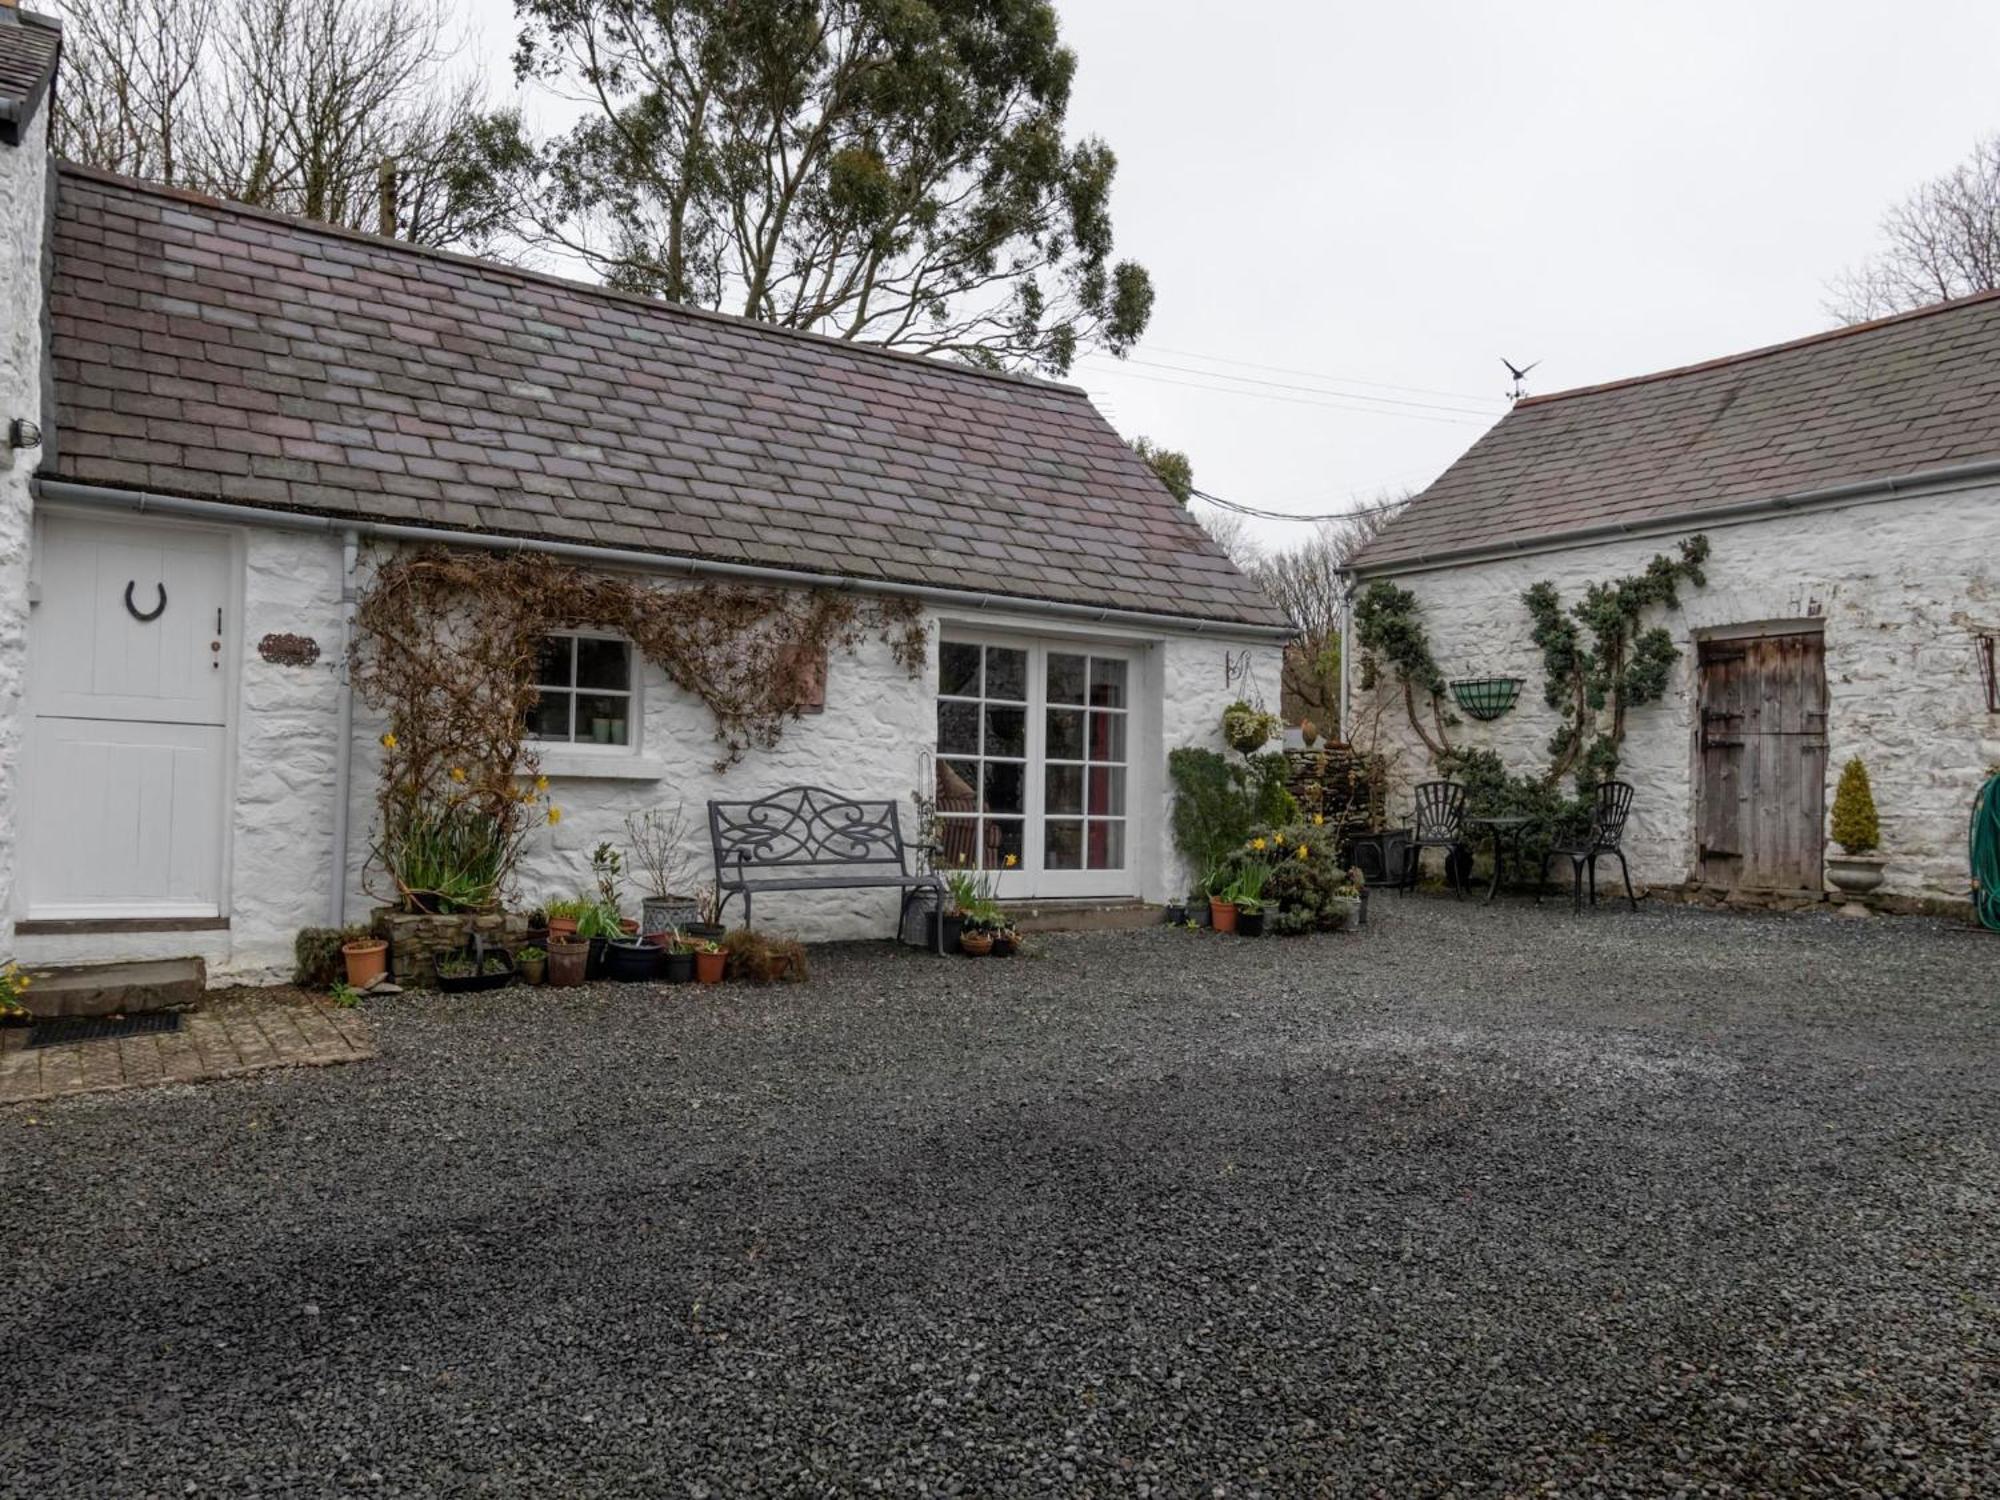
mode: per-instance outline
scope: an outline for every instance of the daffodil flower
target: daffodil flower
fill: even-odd
[[[463,768],[454,766],[449,771],[450,778],[453,782],[462,784],[467,780],[466,773]]]
[[[1296,856],[1299,860],[1303,861],[1309,858],[1309,847],[1302,844],[1297,847]]]
[[[1321,814],[1315,813],[1312,819],[1313,826],[1323,826],[1325,817]]]
[[[1019,862],[1019,858],[1017,854],[1009,853],[1004,857],[1003,864],[1005,868],[1013,868],[1017,866]]]
[[[560,823],[562,816],[561,808],[551,804],[548,809],[546,816],[547,821],[551,826]]]
[[[392,732],[386,732],[380,736],[380,743],[384,748],[392,751],[396,749],[399,743],[396,735]]]
[[[538,794],[546,794],[549,788],[549,778],[545,775],[538,775],[534,782],[534,791]]]
[[[1274,835],[1275,844],[1281,847],[1285,844],[1286,840],[1284,834],[1281,833]]]
[[[1250,846],[1253,850],[1261,852],[1267,847],[1267,841],[1261,837],[1251,839]]]

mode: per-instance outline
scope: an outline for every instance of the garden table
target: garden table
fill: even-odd
[[[1521,863],[1520,844],[1522,831],[1537,821],[1529,816],[1486,816],[1467,819],[1469,827],[1487,830],[1491,840],[1493,867],[1489,888],[1482,904],[1490,904],[1497,894],[1502,876],[1503,852],[1511,846],[1518,878]]]

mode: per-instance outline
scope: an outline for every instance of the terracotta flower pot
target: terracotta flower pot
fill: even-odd
[[[1222,933],[1232,933],[1236,930],[1238,907],[1233,903],[1210,898],[1211,924],[1215,931]]]
[[[579,941],[558,941],[549,948],[547,962],[547,982],[552,987],[571,987],[583,984],[589,957],[589,944]]]
[[[703,984],[712,984],[722,982],[725,973],[727,954],[721,951],[711,952],[698,952],[694,955],[696,980]]]
[[[579,923],[577,918],[549,918],[548,931],[551,938],[557,940],[567,937],[573,937],[577,932]]]
[[[992,952],[994,944],[994,935],[989,931],[967,931],[961,930],[959,941],[961,951],[969,956],[986,956]]]
[[[342,949],[346,972],[347,983],[355,989],[365,989],[386,975],[388,962],[388,943],[377,938],[344,943]]]

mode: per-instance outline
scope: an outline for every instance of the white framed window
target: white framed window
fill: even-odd
[[[1131,857],[1138,840],[1128,835],[1132,697],[1137,673],[1129,653],[1109,645],[947,637],[940,642],[936,795],[944,867],[990,869],[1003,896],[1128,895],[1138,888]]]
[[[637,742],[639,700],[631,641],[616,635],[580,632],[551,632],[538,643],[535,668],[536,701],[527,714],[528,737],[535,742],[629,751]]]

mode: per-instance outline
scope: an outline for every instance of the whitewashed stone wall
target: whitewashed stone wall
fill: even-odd
[[[1544,767],[1556,716],[1541,699],[1542,668],[1521,594],[1536,581],[1551,580],[1572,604],[1589,583],[1623,576],[1699,529],[1712,541],[1706,588],[1683,590],[1680,607],[1661,616],[1683,652],[1663,701],[1632,713],[1621,770],[1637,791],[1628,843],[1637,879],[1678,885],[1695,870],[1696,640],[1702,633],[1766,622],[1822,620],[1829,691],[1829,812],[1839,768],[1854,755],[1868,763],[1889,862],[1885,891],[1916,898],[1963,900],[1969,881],[1964,840],[1972,797],[2000,754],[2000,719],[1987,715],[1972,642],[1976,632],[2000,630],[2000,489],[1990,486],[1798,512],[1734,526],[1690,526],[1686,531],[1396,577],[1421,598],[1435,654],[1446,676],[1517,675],[1527,679],[1518,708],[1487,725],[1468,720],[1452,732],[1458,743],[1495,749],[1516,773]],[[1405,808],[1408,784],[1430,774],[1428,759],[1398,706],[1381,713],[1385,740],[1397,757]]]
[[[269,982],[289,976],[295,932],[328,921],[336,778],[341,549],[338,536],[251,527],[243,534],[245,624],[241,652],[226,932],[23,937],[18,945],[28,961],[59,962],[199,953],[215,982]],[[744,798],[807,782],[857,797],[908,800],[919,782],[919,757],[935,740],[935,654],[941,619],[932,614],[930,659],[917,675],[897,664],[887,643],[871,638],[830,662],[825,710],[789,725],[779,745],[718,773],[712,721],[705,708],[642,660],[640,743],[631,758],[592,758],[551,747],[542,752],[562,821],[531,832],[512,901],[523,907],[588,888],[590,850],[602,840],[625,846],[624,816],[650,806],[684,804],[698,880],[710,868],[704,806],[711,797]],[[1143,648],[1138,678],[1150,688],[1133,723],[1134,807],[1154,816],[1135,844],[1139,894],[1156,901],[1183,892],[1186,880],[1170,844],[1164,750],[1182,744],[1220,745],[1219,718],[1228,701],[1246,694],[1276,701],[1278,650],[1205,636],[1123,638]],[[893,892],[767,894],[756,908],[759,924],[812,940],[889,935],[900,903]],[[367,871],[384,722],[357,703],[353,740],[346,916],[361,921],[387,895],[383,880]],[[308,668],[264,662],[256,645],[268,633],[304,634],[320,642],[322,659]],[[1009,634],[1051,630],[1047,619],[981,611],[975,626]]]
[[[17,829],[20,825],[18,772],[24,740],[25,682],[31,506],[29,480],[39,456],[37,449],[15,450],[6,443],[5,428],[13,418],[43,423],[43,228],[48,187],[47,116],[46,108],[37,111],[15,147],[0,146],[0,925],[0,957],[11,951]]]

